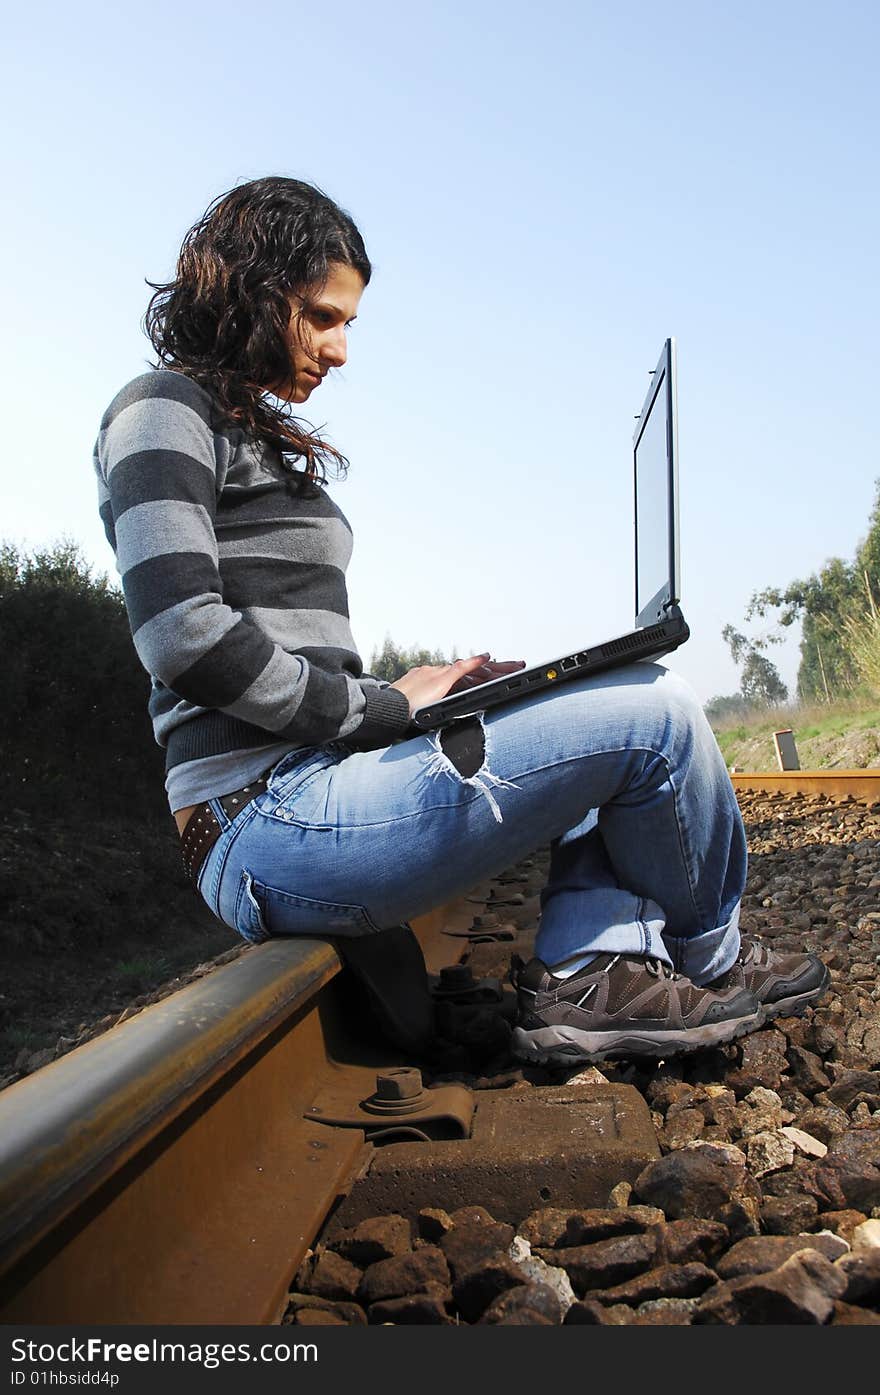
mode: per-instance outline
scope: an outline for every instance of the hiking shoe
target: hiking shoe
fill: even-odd
[[[630,1056],[662,1058],[726,1042],[757,1028],[763,1019],[755,994],[740,987],[724,990],[701,988],[656,959],[603,953],[569,978],[556,978],[538,958],[526,964],[515,958],[510,977],[517,992],[519,1025],[513,1031],[512,1050],[518,1059],[530,1062],[563,1064]]]
[[[779,1016],[800,1015],[823,996],[830,983],[830,972],[817,956],[806,953],[783,953],[771,950],[762,944],[743,935],[739,954],[732,968],[706,986],[715,991],[738,988],[753,992],[759,1001],[763,1022]]]

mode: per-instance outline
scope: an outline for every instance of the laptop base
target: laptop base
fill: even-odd
[[[661,623],[642,628],[606,642],[547,663],[531,667],[447,697],[436,703],[419,709],[412,716],[412,726],[420,730],[432,730],[453,721],[588,674],[597,673],[636,661],[659,657],[676,649],[688,639],[690,631],[678,607]]]

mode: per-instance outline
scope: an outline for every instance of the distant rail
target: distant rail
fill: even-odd
[[[880,802],[880,768],[852,770],[807,770],[756,772],[731,772],[731,779],[735,789],[754,793],[780,793],[785,795],[808,794],[821,794],[832,800],[843,800],[850,798],[859,801]]]

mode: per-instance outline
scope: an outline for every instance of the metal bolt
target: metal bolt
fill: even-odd
[[[401,1100],[412,1099],[421,1094],[423,1088],[421,1074],[418,1069],[402,1067],[377,1075],[375,1097],[381,1100]]]

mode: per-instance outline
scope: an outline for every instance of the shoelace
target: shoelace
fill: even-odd
[[[678,980],[685,977],[663,961],[652,958],[647,958],[645,962],[648,972],[657,977],[665,978],[672,981]]]

